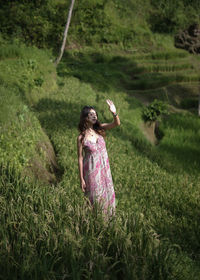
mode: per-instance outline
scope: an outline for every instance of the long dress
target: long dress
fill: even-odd
[[[92,205],[97,202],[100,206],[105,214],[113,215],[115,212],[115,195],[113,183],[110,168],[108,156],[104,139],[100,134],[98,138],[95,143],[87,139],[84,139],[84,148],[83,171],[83,175],[86,185],[86,194],[90,201]]]

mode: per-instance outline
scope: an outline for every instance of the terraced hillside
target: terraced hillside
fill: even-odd
[[[95,53],[89,51],[85,53],[68,53],[66,57],[65,69],[62,72],[62,65],[59,71],[62,76],[68,75],[72,75],[85,82],[87,82],[97,89],[105,91],[112,89],[120,89],[125,90],[130,94],[139,98],[145,97],[148,101],[154,98],[164,99],[179,107],[181,106],[181,102],[188,103],[182,99],[195,99],[199,93],[200,67],[200,60],[198,56],[193,56],[184,51],[175,51],[158,52],[140,55],[133,55],[125,53],[121,55],[117,54],[113,55],[106,54],[101,52]]]
[[[194,57],[186,52],[175,52],[173,53],[158,53],[147,55],[140,57],[136,58],[136,63],[139,69],[140,69],[139,73],[133,73],[133,81],[128,84],[129,93],[142,99],[143,98],[150,101],[154,98],[157,98],[165,100],[178,107],[183,107],[188,109],[197,106],[197,101],[199,93],[200,71],[200,60],[198,56]]]
[[[197,74],[192,57],[182,51],[137,55],[121,51],[111,51],[88,49],[68,51],[55,73],[50,55],[39,50],[24,47],[26,51],[4,55],[0,65],[4,71],[1,80],[4,85],[1,89],[1,96],[9,96],[9,108],[12,113],[11,121],[7,112],[5,120],[1,109],[1,132],[10,137],[0,139],[7,151],[1,159],[0,200],[1,221],[0,241],[0,267],[2,279],[161,279],[198,280],[200,276],[199,201],[200,175],[199,130],[200,120],[193,112],[183,109],[178,113],[171,113],[167,118],[162,120],[160,127],[164,136],[156,147],[145,138],[141,127],[143,123],[142,112],[144,105],[155,97],[167,100],[174,106],[187,107],[189,98],[196,98],[197,90]],[[76,142],[78,133],[77,128],[81,107],[87,104],[94,105],[98,112],[100,120],[108,122],[112,120],[105,101],[108,97],[115,102],[121,121],[121,126],[107,133],[106,142],[115,187],[117,202],[116,217],[109,222],[104,220],[99,212],[91,211],[80,189],[78,177]],[[9,161],[16,153],[15,162],[21,164],[19,169],[26,168],[38,142],[48,137],[54,148],[59,171],[56,182],[49,184],[43,181],[31,182],[20,176],[17,166],[6,168]],[[48,154],[38,150],[41,161],[47,158]],[[8,108],[7,103],[2,101],[1,108]],[[27,161],[21,161],[21,155],[25,155]],[[182,75],[183,80],[177,80],[177,75]],[[37,136],[33,139],[29,129]],[[198,64],[198,58],[194,58],[194,62]],[[15,74],[10,79],[12,69]]]

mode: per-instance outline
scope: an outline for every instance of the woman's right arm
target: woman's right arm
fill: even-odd
[[[77,139],[77,143],[78,157],[79,174],[80,182],[81,187],[83,192],[85,192],[86,185],[83,177],[83,151],[82,140],[81,142],[82,138],[82,135],[79,135]]]

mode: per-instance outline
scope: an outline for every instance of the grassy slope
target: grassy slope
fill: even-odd
[[[49,56],[43,52],[38,51],[36,48],[28,48],[19,44],[19,42],[8,43],[3,40],[1,41],[0,62],[0,67],[1,71],[0,78],[1,83],[0,88],[1,104],[0,116],[1,132],[0,161],[3,170],[8,165],[13,167],[24,174],[34,173],[45,180],[54,180],[54,175],[46,171],[52,166],[53,154],[51,145],[47,136],[43,131],[37,118],[33,113],[31,108],[33,104],[37,100],[39,95],[43,94],[47,89],[56,87],[56,82],[52,79],[52,75],[55,74],[55,69],[49,60]],[[44,174],[42,175],[39,169],[43,170]],[[50,155],[47,155],[48,150]]]
[[[39,91],[24,89],[26,104],[31,104],[32,114],[39,130],[39,122],[46,131],[56,150],[59,165],[62,172],[62,178],[58,184],[51,187],[40,182],[31,186],[18,177],[14,169],[2,174],[1,187],[1,253],[0,265],[3,279],[84,279],[162,279],[199,279],[199,225],[198,220],[199,210],[199,158],[198,153],[199,133],[198,135],[199,119],[190,113],[172,115],[162,123],[163,138],[158,146],[152,147],[144,137],[140,127],[142,120],[141,115],[142,103],[134,97],[139,95],[142,100],[150,101],[156,96],[168,97],[174,105],[181,104],[173,97],[176,92],[181,99],[182,90],[187,91],[189,98],[197,85],[184,80],[178,81],[176,77],[180,74],[184,77],[197,77],[191,62],[191,57],[180,51],[158,52],[144,56],[115,52],[86,49],[67,53],[58,69],[57,88],[53,82]],[[107,96],[114,101],[118,110],[122,123],[120,127],[107,133],[106,139],[117,199],[117,213],[115,221],[109,224],[89,210],[79,187],[76,148],[77,126],[81,107],[86,104],[93,104],[98,109],[100,121],[112,121],[105,102]],[[35,59],[45,74],[47,66],[52,69],[47,57],[41,60],[42,52],[35,51]],[[15,94],[12,102],[13,116],[17,116],[15,109],[18,98]],[[23,114],[30,110],[20,98]],[[22,148],[16,146],[15,151],[22,154]],[[15,84],[10,84],[11,89],[17,88]],[[23,77],[24,87],[28,84]],[[11,65],[7,58],[6,65]],[[20,54],[20,60],[25,58]],[[4,80],[9,80],[6,74]],[[44,83],[49,79],[44,77]],[[34,54],[30,54],[31,61]],[[18,256],[23,256],[20,261]],[[18,118],[14,125],[18,124]],[[28,139],[32,133],[28,133]],[[4,162],[8,160],[6,155]]]

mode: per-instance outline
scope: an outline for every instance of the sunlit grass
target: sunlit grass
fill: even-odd
[[[32,57],[27,55],[26,62],[15,71],[13,77],[9,80],[12,67],[17,65],[7,60],[1,63],[1,68],[7,64],[10,69],[2,75],[4,93],[1,113],[1,131],[5,131],[4,151],[10,155],[1,159],[0,174],[0,220],[1,224],[0,237],[0,267],[2,279],[160,279],[191,279],[198,280],[200,276],[199,261],[199,213],[200,209],[199,198],[199,173],[200,169],[198,148],[199,142],[199,119],[191,114],[172,114],[160,124],[160,128],[164,135],[158,146],[152,146],[144,136],[141,130],[143,104],[126,91],[122,77],[131,84],[131,72],[134,68],[140,75],[142,67],[132,57],[98,53],[94,55],[82,52],[64,59],[59,69],[59,77],[52,71],[53,67],[49,61],[50,57],[43,55],[37,50]],[[92,212],[79,187],[76,141],[78,133],[77,126],[81,108],[85,105],[93,105],[98,111],[100,121],[110,122],[112,118],[105,101],[108,98],[112,99],[116,105],[121,121],[121,126],[107,133],[106,142],[116,194],[117,205],[115,217],[109,221],[105,220],[97,208]],[[22,169],[12,165],[12,156],[23,155],[24,150],[28,159],[34,150],[33,146],[44,134],[40,131],[41,127],[49,137],[55,149],[61,174],[56,184],[48,185],[41,182],[31,182],[21,175]],[[169,55],[157,53],[158,60],[164,57],[168,59],[184,56],[177,51]],[[33,84],[34,78],[44,70],[44,80],[41,86]],[[18,79],[22,72],[28,73],[29,80],[24,78],[19,84]],[[33,57],[37,67],[33,72],[28,62]],[[162,62],[158,71],[162,80]],[[151,82],[156,76],[149,73]],[[27,86],[32,81],[33,90]],[[147,84],[150,95],[154,93]],[[144,82],[148,83],[148,78],[144,76]],[[10,104],[10,114],[6,113]],[[25,90],[21,95],[19,89]],[[169,68],[175,65],[169,63]],[[156,54],[148,56],[154,58]],[[172,69],[175,73],[179,69]],[[73,73],[80,73],[78,77]],[[57,80],[52,78],[52,73]]]

